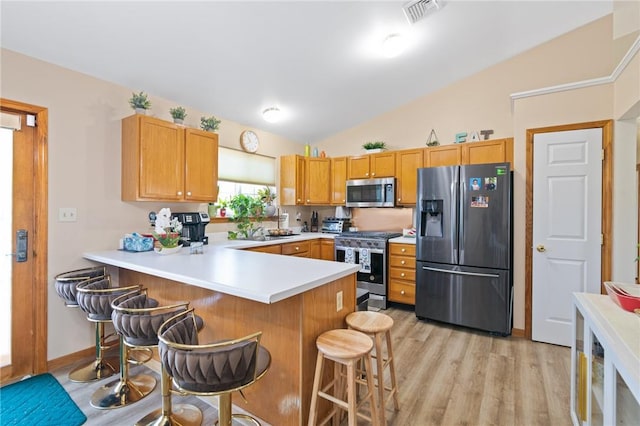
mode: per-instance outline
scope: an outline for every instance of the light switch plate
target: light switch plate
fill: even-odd
[[[59,211],[59,222],[76,222],[77,220],[77,209],[75,208],[69,207],[71,208],[60,208]]]

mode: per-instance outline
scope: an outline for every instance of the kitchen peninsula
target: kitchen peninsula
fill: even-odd
[[[316,353],[315,340],[323,331],[345,327],[344,317],[355,310],[356,265],[249,251],[244,248],[283,242],[212,241],[204,250],[204,254],[192,254],[184,247],[179,253],[165,256],[153,252],[131,253],[115,250],[84,253],[86,259],[119,268],[119,285],[140,284],[147,288],[150,296],[165,304],[188,300],[205,322],[205,327],[200,334],[200,341],[204,343],[225,339],[237,338],[256,331],[263,331],[261,343],[270,351],[272,358],[271,368],[262,379],[245,390],[248,404],[235,400],[238,406],[274,425],[306,425],[313,381]],[[337,306],[342,291],[342,307]]]

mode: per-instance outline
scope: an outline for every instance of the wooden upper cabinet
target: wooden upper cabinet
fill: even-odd
[[[197,129],[185,129],[185,188],[184,199],[188,201],[201,201],[206,202],[217,200],[217,183],[218,177],[217,173],[218,155],[218,134]],[[210,167],[213,163],[216,167]]]
[[[498,139],[476,142],[472,142],[461,144],[462,150],[462,164],[478,164],[493,163],[508,162],[513,164],[513,138]]]
[[[429,147],[424,150],[424,167],[434,167],[443,166],[460,165],[462,161],[461,150],[460,144],[452,144],[435,147]]]
[[[423,167],[424,149],[407,150],[397,151],[395,156],[396,158],[396,205],[415,205],[417,193],[417,169]]]
[[[331,160],[328,158],[311,158],[307,157],[305,160],[305,204],[310,205],[329,205],[331,202]]]
[[[381,153],[359,156],[348,158],[348,179],[366,179],[388,177],[395,177],[395,152],[384,152]]]
[[[331,205],[345,205],[346,201],[346,191],[347,169],[347,157],[338,157],[334,158],[331,158]]]
[[[122,177],[121,198],[125,201],[195,201],[214,202],[217,197],[217,167],[218,135],[193,129],[186,129],[166,121],[142,115],[133,115],[122,120]]]
[[[297,155],[280,156],[280,182],[279,193],[281,205],[304,205],[305,176],[305,157]]]

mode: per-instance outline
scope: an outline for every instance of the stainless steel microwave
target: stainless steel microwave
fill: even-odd
[[[346,207],[395,207],[395,178],[389,178],[363,179],[347,180],[346,185]]]

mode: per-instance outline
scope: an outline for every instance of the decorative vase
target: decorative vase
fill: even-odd
[[[176,124],[182,125],[184,121],[183,119],[174,118],[173,121]]]
[[[210,217],[215,217],[217,212],[217,206],[214,204],[209,204],[208,207],[208,213]]]
[[[135,108],[135,113],[137,114],[146,115],[146,109],[142,108]]]
[[[168,255],[178,253],[182,247],[182,245],[179,245],[175,247],[164,247],[162,246],[158,247],[154,247],[154,251],[159,254],[162,255]]]
[[[276,207],[272,204],[268,204],[265,208],[264,212],[266,217],[267,216],[270,217],[275,215],[276,213]]]
[[[225,217],[226,215],[226,208],[222,207],[222,209],[221,207],[219,211],[220,213],[220,217]]]
[[[380,148],[376,148],[374,149],[365,149],[366,153],[369,154],[375,153],[379,153],[383,151],[384,150]]]

